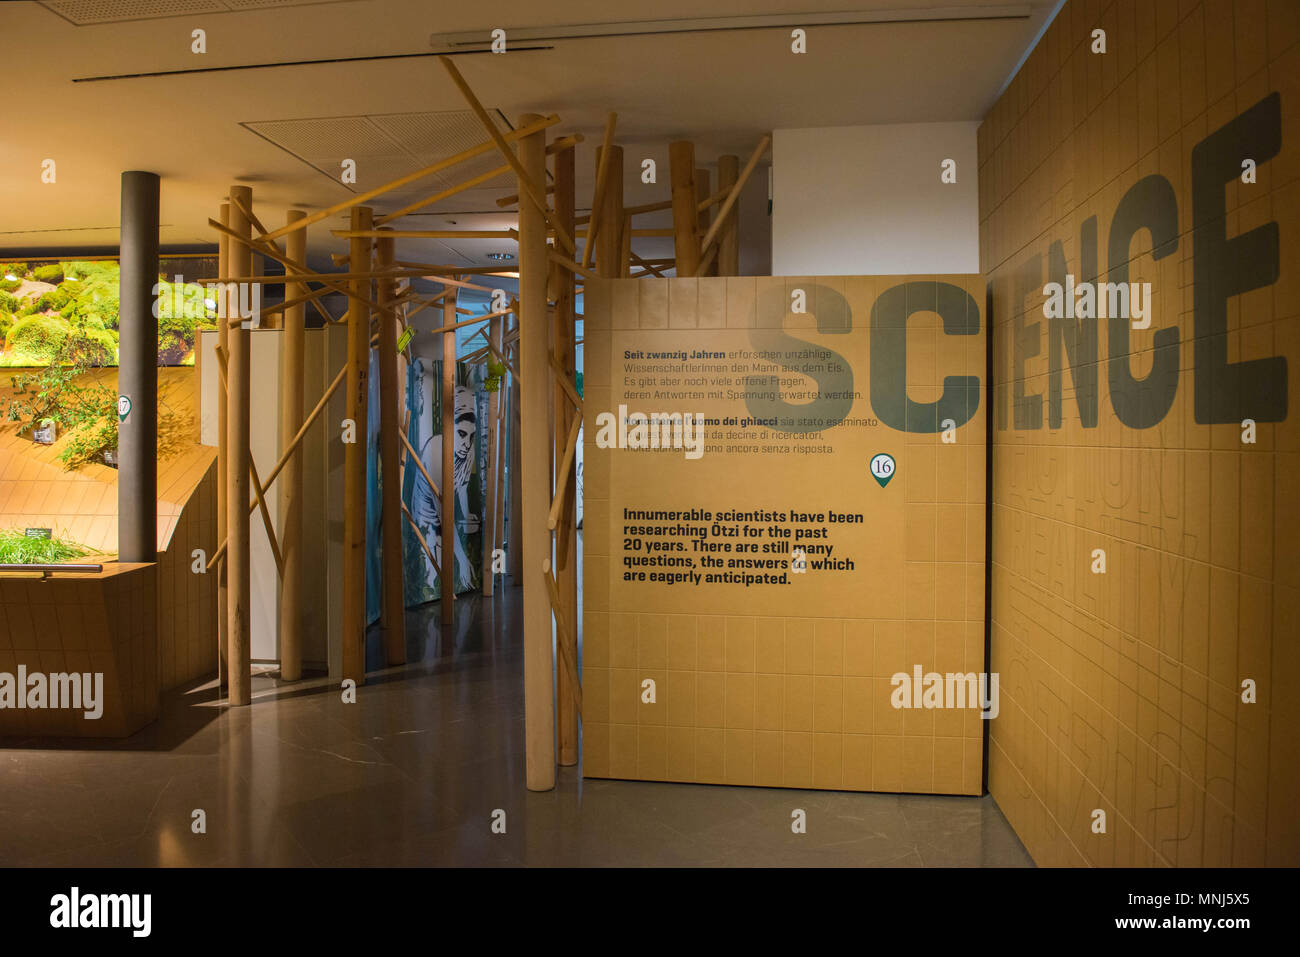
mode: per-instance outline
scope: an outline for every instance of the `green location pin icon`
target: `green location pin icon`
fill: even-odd
[[[132,405],[131,399],[125,395],[120,395],[118,401],[118,407],[119,421],[124,422],[125,418],[129,415]]]
[[[883,489],[896,473],[896,463],[892,456],[886,453],[877,453],[870,461],[869,469],[872,475]]]

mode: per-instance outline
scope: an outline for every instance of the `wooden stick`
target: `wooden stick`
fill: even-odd
[[[494,318],[508,314],[511,310],[505,310],[486,314],[467,320],[462,320],[448,323],[429,331],[430,333],[435,335],[449,332],[461,327],[470,326],[487,321]],[[444,310],[446,315],[445,302],[444,304]]]
[[[629,276],[632,251],[631,247],[632,231],[632,217],[624,215],[620,231],[621,240],[620,249],[618,256],[619,274],[622,279]]]
[[[581,415],[568,407],[569,372],[575,367],[574,275],[556,266],[556,300],[553,312],[552,352],[548,357],[558,378],[552,391],[553,421],[553,460],[559,469],[560,452],[570,422],[580,422]],[[566,620],[577,620],[577,580],[574,482],[568,480],[556,531],[554,548],[558,598]],[[579,723],[568,672],[561,670],[557,675],[557,713],[558,761],[561,766],[577,765],[579,758]],[[567,152],[555,159],[556,194],[555,199],[556,214],[562,224],[572,229],[576,202],[576,165],[574,152]],[[567,649],[576,660],[577,651],[575,646]],[[566,471],[572,471],[574,465],[570,461]]]
[[[304,582],[303,554],[304,550],[303,517],[304,478],[303,457],[296,449],[286,459],[284,479],[278,488],[281,520],[281,544],[283,559],[281,598],[279,606],[281,678],[287,681],[300,680],[302,669]],[[283,350],[281,357],[281,435],[295,435],[302,425],[305,396],[305,307],[286,300],[284,310]],[[301,260],[306,255],[306,231],[296,230],[285,237],[286,256]],[[304,217],[306,212],[290,209],[285,220],[291,222]],[[306,287],[285,286],[285,293],[291,296]]]
[[[733,205],[726,215],[717,217],[722,223],[719,234],[719,248],[715,273],[720,276],[739,276],[738,208]],[[734,155],[723,155],[718,158],[719,194],[729,195],[738,179],[739,169],[739,158]]]
[[[250,473],[250,332],[236,326],[228,333],[227,378],[228,409],[227,420],[227,529],[228,602],[225,612],[228,616],[230,705],[241,706],[251,703],[251,562],[249,514],[238,507],[248,498]],[[251,253],[247,246],[237,244],[230,248],[231,271],[251,272]],[[230,213],[231,231],[245,240],[251,236],[251,223],[236,209]],[[242,207],[251,208],[251,189],[246,186],[233,186],[229,194],[240,197]]]
[[[227,481],[228,463],[227,433],[228,399],[224,370],[218,360],[221,385],[217,397],[218,419],[218,444],[216,486],[217,535],[224,540],[227,533],[228,517]],[[218,691],[228,680],[228,629],[229,621],[226,611],[228,603],[227,564],[219,561],[215,554],[206,567],[210,570],[217,563],[217,583],[216,587],[218,659]],[[225,321],[228,314],[228,296],[223,289],[217,296],[218,329],[216,350],[223,355],[228,349],[229,329]],[[229,258],[230,240],[226,235],[219,235],[218,272],[230,271]],[[230,203],[221,205],[219,214],[224,228],[230,221]]]
[[[495,490],[499,465],[497,417],[503,376],[498,381],[497,389],[490,392],[487,429],[487,470],[484,507],[484,523],[482,531],[482,546],[481,591],[484,596],[492,596],[494,589],[493,553],[496,534],[495,529],[497,518]],[[490,336],[484,336],[488,343],[481,352],[487,352],[493,338],[499,338],[499,327],[504,320],[495,319],[485,327],[481,327],[474,335],[484,335],[485,330],[490,330]]]
[[[487,349],[503,363],[517,382],[519,382],[520,378],[515,366],[509,359],[490,342],[487,345]]]
[[[361,304],[368,296],[371,277],[382,273],[359,269],[350,275],[351,292],[347,323],[347,362],[346,418],[352,420],[355,441],[344,445],[344,499],[343,588],[341,621],[342,677],[363,685],[365,680],[365,558],[367,485],[365,471],[368,427],[367,418],[369,368],[370,309]],[[349,245],[350,264],[354,267],[368,267],[372,244],[365,238],[352,238]],[[369,231],[373,223],[371,207],[353,204],[351,208],[351,230],[358,232]]]
[[[564,615],[555,580],[551,573],[551,561],[545,559],[542,569],[552,610],[555,614],[559,640],[555,643],[559,646],[561,661],[569,676],[574,705],[580,718],[582,713],[582,693],[581,684],[576,665],[570,654],[570,647],[576,647],[576,639]]]
[[[546,216],[540,203],[522,204],[519,211],[520,241],[519,326],[521,334],[518,346],[519,367],[527,382],[521,392],[520,457],[522,526],[512,530],[511,547],[516,548],[515,533],[522,533],[522,567],[530,577],[517,580],[523,587],[523,613],[521,618],[524,658],[526,787],[530,790],[549,790],[556,784],[553,633],[550,608],[536,578],[543,559],[551,554],[552,542],[545,524],[551,484],[551,437],[547,428],[549,331],[545,322],[547,274]],[[545,173],[544,134],[519,141],[520,191],[543,179]],[[520,125],[530,122],[531,115],[523,116]]]
[[[455,425],[456,344],[455,337],[457,294],[453,294],[444,299],[443,306],[445,322],[442,333],[441,398],[440,402],[441,422],[441,551],[445,573],[441,575],[440,616],[442,625],[453,625],[455,593],[456,555],[456,492],[454,475]]]
[[[519,177],[519,191],[529,198],[543,218],[553,229],[556,225],[546,205],[544,195],[538,193],[538,184],[545,179],[544,146],[542,168],[537,179],[530,177],[470,88],[451,59],[441,55],[440,60],[455,84],[508,163]],[[557,238],[568,252],[573,253],[576,248],[572,237],[562,229],[556,229]]]
[[[597,175],[593,192],[592,215],[602,208],[611,162],[615,158],[612,152],[612,140],[617,121],[617,114],[611,111],[607,117],[604,135],[597,162]],[[597,218],[594,222],[588,240],[585,244],[581,263],[584,268],[590,267],[594,243],[601,219]],[[622,155],[620,150],[616,158],[621,166]]]
[[[433,238],[454,239],[477,238],[500,239],[513,239],[517,237],[516,230],[394,230],[392,234],[393,238]],[[331,230],[331,234],[340,238],[380,238],[385,234],[376,230],[357,232],[346,230]]]
[[[663,278],[664,274],[659,267],[649,260],[644,259],[629,249],[629,256],[631,261],[643,267],[646,271],[643,275],[647,273]]]
[[[602,277],[617,278],[622,274],[622,254],[624,219],[623,208],[623,149],[617,146],[611,146],[599,157],[601,169],[607,173],[597,205],[593,206],[593,219],[589,228],[584,252],[596,249],[596,274]],[[584,268],[589,267],[589,257],[585,257],[583,263]]]
[[[582,416],[584,407],[582,398],[578,395],[575,387],[569,376],[564,370],[558,361],[552,356],[551,366],[558,384],[564,392],[566,396],[576,409],[579,417]]]
[[[700,168],[695,170],[695,185],[697,201],[696,209],[698,233],[703,234],[707,232],[710,224],[709,216],[710,176],[709,170]],[[711,267],[701,265],[701,271],[696,275],[706,275]],[[702,257],[704,253],[704,247],[701,247]]]
[[[631,216],[639,215],[651,212],[666,210],[672,208],[672,200],[668,200],[626,208],[625,213]]]
[[[580,417],[575,416],[571,425],[563,456],[563,461],[557,473],[557,487],[548,514],[547,525],[549,529],[554,530],[558,522],[560,513],[565,499],[565,492],[569,478],[575,454],[577,440],[582,421]]]
[[[268,540],[277,569],[277,573],[282,582],[284,575],[284,562],[281,550],[279,546],[273,523],[266,503],[264,490],[258,478],[254,460],[250,452],[248,459],[251,483],[253,488],[256,503],[260,511]]]
[[[631,230],[631,236],[640,238],[657,237],[661,238],[675,236],[675,231],[670,228],[645,228]],[[584,238],[588,235],[587,231],[579,230],[576,233],[579,238]]]
[[[222,224],[210,219],[209,226],[215,229],[224,237],[231,239],[258,252],[269,256],[288,268],[307,270],[309,267],[297,260],[274,252],[266,245],[254,240],[244,238],[234,234]],[[312,299],[312,304],[318,313],[329,322],[334,323],[338,321],[326,311],[318,300]],[[346,294],[346,286],[341,285],[337,286],[327,281],[321,281],[328,289]],[[205,280],[205,282],[215,282],[215,280]],[[223,269],[219,272],[228,272]]]
[[[740,193],[762,156],[766,151],[771,140],[770,135],[764,135],[755,149],[720,209],[712,225],[702,241],[701,247],[706,248],[712,243],[731,209],[737,201]],[[679,268],[679,275],[698,275],[698,270],[689,273]]]
[[[497,145],[496,140],[513,141],[540,131],[560,122],[560,118],[555,115],[540,118],[533,128],[523,128],[512,131],[503,136],[497,131],[493,141],[483,143],[442,160],[432,165],[345,200],[328,208],[307,216],[304,220],[281,228],[263,237],[270,242],[292,230],[305,228],[341,212],[368,202],[383,194],[487,152]]]
[[[439,483],[435,482],[424,465],[404,431],[399,433],[408,453],[408,458],[413,461],[430,486],[433,492],[436,497],[441,497],[441,493],[439,489]]]
[[[678,274],[684,276],[696,275],[701,253],[700,237],[698,228],[697,199],[694,181],[695,173],[694,146],[690,141],[676,141],[670,144],[670,173],[672,194],[673,228]]]
[[[718,246],[716,243],[710,245],[702,260],[696,274],[698,276],[707,275],[718,254]]]
[[[378,330],[379,399],[379,457],[381,509],[381,614],[386,665],[391,667],[406,663],[405,590],[400,508],[402,504],[399,456],[399,408],[404,406],[398,378],[398,364],[401,360],[397,347],[398,301],[395,280],[380,278],[376,284],[376,297],[381,307],[376,319]],[[376,265],[381,269],[392,267],[395,239],[381,234],[376,243]]]
[[[409,523],[412,530],[427,556],[438,577],[441,578],[441,568],[425,538],[418,527],[409,510],[404,502],[402,502],[401,508]]]
[[[520,198],[519,194],[515,193],[496,200],[496,204],[502,208],[517,204]],[[546,195],[553,194],[555,190],[555,184],[548,184],[545,188]],[[509,170],[508,166],[501,167],[497,174]]]
[[[282,453],[275,467],[268,476],[265,487],[269,489],[294,453],[312,425],[323,411],[333,394],[343,382],[348,370],[344,365],[324,393],[313,410],[306,418],[298,431]],[[226,552],[226,543],[224,539],[214,554],[209,560],[207,568],[211,569]],[[250,515],[256,507],[256,502],[251,500],[247,510]],[[222,377],[224,387],[224,371]]]
[[[570,259],[553,250],[548,250],[548,258],[571,271],[590,279],[598,278],[595,271],[582,266]]]

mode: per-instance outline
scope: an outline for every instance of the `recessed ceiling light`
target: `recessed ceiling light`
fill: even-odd
[[[493,252],[487,254],[487,258],[497,261],[506,261],[515,259],[514,254],[507,252]]]

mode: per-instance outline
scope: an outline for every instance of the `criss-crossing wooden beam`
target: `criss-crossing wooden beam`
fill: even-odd
[[[267,234],[264,239],[272,241],[296,229],[301,229],[331,217],[338,213],[369,202],[375,198],[432,174],[456,165],[464,161],[491,151],[493,147],[509,149],[503,145],[543,130],[560,122],[558,115],[548,115],[527,126],[511,131],[504,136],[492,126],[493,139],[463,151],[429,166],[347,199],[341,202]]]
[[[546,205],[544,193],[539,192],[540,186],[527,172],[483,107],[451,59],[441,55],[440,61],[481,123],[519,179],[519,191],[528,198],[551,228],[555,230],[557,239],[568,252],[573,253],[576,248],[573,238],[558,223]]]
[[[711,226],[701,242],[701,249],[705,250],[715,241],[730,211],[737,201],[740,193],[762,157],[766,152],[771,141],[771,135],[764,135],[759,142],[719,210]],[[697,268],[693,275],[700,275],[701,269]]]
[[[611,161],[613,137],[617,122],[617,114],[611,111],[607,117],[600,155],[600,161],[594,186],[592,206],[593,216],[601,207],[606,187]],[[585,268],[590,267],[596,234],[600,225],[600,217],[596,216],[592,221],[592,225],[584,247],[581,265]]]

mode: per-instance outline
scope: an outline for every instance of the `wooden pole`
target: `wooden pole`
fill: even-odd
[[[223,381],[218,389],[217,515],[218,535],[224,540],[227,534],[227,487],[228,463],[227,447],[228,397],[227,388]],[[228,569],[224,557],[216,566],[219,667],[219,684],[228,686],[229,669],[228,658],[229,641],[228,596]],[[223,289],[217,297],[217,349],[223,354],[229,354],[229,298]],[[219,235],[219,272],[228,272],[230,241],[224,235]],[[221,204],[220,215],[222,225],[230,226],[230,204]]]
[[[573,527],[575,505],[572,461],[561,458],[568,431],[578,418],[562,380],[572,378],[575,364],[575,298],[573,273],[560,268],[554,312],[554,354],[552,358],[555,380],[553,401],[554,427],[555,484],[566,488],[555,540],[555,556],[560,613],[567,621],[577,621],[576,533]],[[578,760],[578,720],[573,683],[566,669],[557,672],[558,764],[572,767]],[[569,151],[557,156],[555,162],[555,208],[558,221],[572,232],[576,201],[574,152]],[[623,225],[623,172],[621,147],[612,147],[608,160],[610,165],[603,206],[617,209],[620,233]],[[557,642],[575,641],[574,645],[562,649],[573,661],[577,660],[576,636],[571,633],[557,632]],[[601,251],[597,263],[603,265],[608,244],[607,237],[600,235]],[[607,230],[611,224],[606,220],[601,227]]]
[[[738,207],[733,205],[726,215],[719,232],[719,248],[715,274],[719,276],[739,276]],[[719,189],[729,195],[739,177],[739,158],[735,155],[723,155],[718,159]]]
[[[484,507],[484,521],[482,533],[482,595],[490,597],[494,591],[493,553],[496,547],[498,514],[497,507],[497,484],[499,480],[500,463],[498,417],[498,412],[506,377],[503,373],[496,391],[490,392],[487,431],[487,480]],[[489,341],[499,353],[502,318],[495,318],[489,323]]]
[[[391,667],[406,662],[405,605],[399,451],[400,409],[403,405],[397,375],[400,356],[397,348],[396,279],[377,279],[376,297],[383,309],[378,315],[378,359],[380,384],[380,429],[379,440],[382,541],[382,616],[386,664]],[[377,242],[377,267],[383,269],[393,265],[395,239],[381,237]]]
[[[707,169],[697,168],[695,172],[695,183],[697,206],[697,230],[702,235],[707,232],[710,224],[710,174]],[[711,275],[716,272],[711,266],[704,274]]]
[[[605,159],[613,160],[615,156],[611,149],[613,136],[617,120],[617,114],[613,112],[608,114],[602,145],[597,150],[596,164],[597,170],[592,205],[593,214],[604,206],[603,199],[605,187],[610,171]],[[599,217],[593,223],[588,235],[580,261],[584,268],[590,266],[595,243],[601,223]]]
[[[509,453],[508,540],[507,567],[514,587],[523,585],[522,563],[523,553],[523,520],[521,508],[522,493],[521,476],[521,447],[520,443],[521,423],[521,384],[519,376],[512,372],[510,385],[508,435]],[[512,301],[511,331],[513,340],[508,353],[514,357],[513,369],[518,369],[519,351],[519,301]]]
[[[697,198],[694,180],[695,175],[694,146],[690,141],[674,141],[669,148],[673,220],[677,276],[682,277],[694,276],[699,265],[701,250],[697,211]]]
[[[280,537],[283,557],[283,576],[279,609],[281,678],[289,682],[302,678],[303,569],[302,563],[304,478],[301,452],[295,449],[287,462],[282,480],[277,489],[282,520]],[[284,308],[281,366],[282,393],[280,431],[281,443],[289,442],[302,426],[305,396],[305,303]],[[301,261],[305,258],[306,230],[294,230],[285,236],[286,253],[289,258]],[[286,301],[306,293],[306,285],[292,284],[285,287]],[[307,215],[302,210],[289,210],[285,222],[291,224]]]
[[[713,242],[723,222],[737,202],[740,193],[761,158],[766,152],[771,141],[770,135],[764,135],[747,162],[731,191],[723,202],[713,222],[700,244],[701,255]],[[679,260],[678,276],[696,275],[696,272],[686,272],[681,269]]]
[[[342,676],[361,686],[365,680],[365,582],[367,413],[370,309],[357,298],[349,298],[347,321],[347,357],[346,418],[352,422],[354,442],[345,443],[344,484],[344,535],[342,617]],[[369,267],[371,240],[364,238],[352,238],[349,243],[350,267],[363,272]],[[369,207],[354,206],[350,212],[352,230],[365,231],[371,228],[374,214]],[[351,280],[351,293],[362,299],[369,299],[370,281],[367,277]]]
[[[510,148],[500,132],[451,59],[445,55],[438,58],[486,131],[496,144],[506,161],[516,172],[519,184],[519,193],[527,197],[535,209],[552,228],[556,230],[558,244],[570,253],[574,253],[576,247],[572,236],[563,229],[558,229],[549,213],[545,198],[545,152],[544,135],[541,169],[537,171],[538,178],[530,179],[526,168]],[[521,143],[529,137],[520,137],[517,142]]]
[[[599,276],[607,278],[619,278],[622,273],[622,257],[624,220],[623,203],[623,149],[618,146],[610,146],[607,158],[603,153],[597,157],[597,165],[608,170],[600,200],[599,221],[593,223],[589,232],[593,233],[598,247],[596,251],[596,271]],[[572,273],[568,280],[572,284]]]
[[[498,457],[498,466],[496,472],[496,487],[494,493],[496,500],[494,549],[503,549],[506,543],[505,536],[506,512],[505,480],[506,464],[509,458],[505,425],[505,416],[509,406],[509,396],[513,390],[508,377],[503,377],[502,384],[505,393],[501,396],[497,407],[494,425],[497,437]],[[496,334],[499,338],[498,348],[504,348],[503,326],[509,320],[503,319],[497,326]],[[503,572],[503,585],[506,578]]]
[[[454,622],[455,578],[457,565],[455,556],[456,530],[454,459],[456,436],[455,428],[456,338],[455,322],[458,295],[453,290],[443,301],[444,325],[454,325],[442,332],[441,407],[441,553],[442,557],[440,580],[441,589],[440,618],[443,625],[449,626]]]
[[[545,522],[550,500],[550,436],[545,426],[549,376],[546,286],[549,265],[546,248],[546,218],[536,204],[521,204],[519,215],[520,315],[519,366],[522,377],[520,447],[522,498],[521,507],[524,535],[523,624],[525,705],[526,787],[535,791],[553,789],[556,777],[553,634],[552,611],[540,570],[551,555],[551,538]],[[539,134],[519,140],[520,193],[545,179],[545,135]],[[536,119],[532,113],[521,116],[518,125],[528,125]]]
[[[249,514],[241,505],[249,498],[250,484],[249,454],[250,446],[250,332],[238,325],[232,327],[228,326],[227,413],[227,471],[225,476],[227,495],[227,588],[229,700],[234,707],[251,703],[251,579]],[[229,258],[233,273],[245,275],[252,271],[251,252],[242,244],[232,243],[229,247]],[[230,227],[238,236],[251,237],[252,224],[240,210],[232,208],[229,214]],[[230,195],[239,197],[245,209],[252,209],[251,187],[234,185]]]

